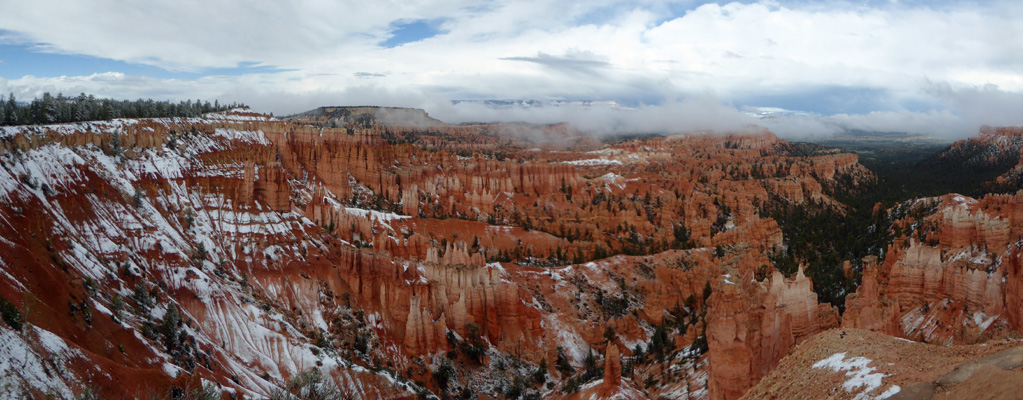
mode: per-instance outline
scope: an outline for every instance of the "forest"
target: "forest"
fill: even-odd
[[[882,148],[870,148],[859,142],[856,147],[846,147],[842,150],[870,154],[860,161],[876,174],[876,179],[863,188],[852,190],[842,187],[830,193],[849,207],[844,212],[828,208],[802,207],[776,207],[767,214],[778,222],[784,233],[787,250],[771,257],[773,262],[786,276],[795,273],[801,261],[805,267],[805,273],[814,281],[814,290],[822,302],[827,302],[843,309],[846,295],[853,292],[859,284],[862,257],[873,255],[883,260],[887,246],[894,237],[888,230],[891,220],[883,210],[913,199],[955,193],[976,197],[990,193],[1013,192],[1020,187],[997,187],[985,184],[1012,168],[1016,160],[1011,155],[974,162],[981,150],[969,145],[958,148],[952,146],[923,148],[911,146],[898,146]],[[854,274],[848,277],[843,275],[842,263],[845,259],[851,262]],[[880,212],[874,212],[877,204],[883,205]]]
[[[175,103],[170,101],[159,101],[151,99],[117,100],[106,98],[98,98],[93,95],[80,94],[74,97],[70,97],[60,94],[53,96],[48,92],[28,102],[19,102],[13,93],[10,93],[0,107],[0,125],[25,125],[48,124],[127,118],[196,117],[205,113],[222,111],[245,106],[239,103],[221,104],[218,99],[213,102],[198,100],[188,100]]]

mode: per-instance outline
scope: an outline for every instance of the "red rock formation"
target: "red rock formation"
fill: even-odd
[[[342,387],[358,387],[366,398],[397,398],[410,395],[406,387],[391,385],[384,367],[440,393],[428,366],[442,357],[455,360],[460,386],[492,394],[503,388],[491,359],[518,365],[557,359],[560,346],[577,368],[591,348],[604,356],[607,394],[640,393],[641,382],[662,373],[654,365],[621,378],[618,360],[647,345],[653,326],[692,319],[687,335],[672,333],[676,347],[691,345],[705,325],[711,345],[711,393],[720,393],[721,382],[747,387],[770,369],[792,344],[834,322],[831,308],[817,306],[806,278],[749,284],[749,276],[784,242],[777,222],[761,216],[771,202],[841,207],[822,190],[843,181],[861,182],[871,178],[851,154],[793,157],[787,144],[769,133],[743,136],[694,135],[635,140],[599,147],[567,126],[431,125],[429,133],[408,125],[377,122],[328,128],[298,125],[247,112],[232,112],[199,118],[125,121],[5,130],[0,148],[7,151],[0,169],[0,252],[6,279],[0,281],[0,296],[37,311],[27,319],[89,355],[77,375],[98,368],[111,380],[100,383],[108,397],[132,396],[147,383],[160,391],[175,384],[176,368],[256,398],[304,370],[321,364]],[[186,317],[184,345],[153,332],[168,311],[164,304],[175,304]],[[650,395],[675,392],[678,381],[698,388],[708,362],[693,355],[682,378],[646,389]],[[999,244],[1004,223],[994,219],[948,239],[970,235]],[[481,366],[458,356],[477,332],[485,346]],[[529,135],[552,133],[571,143],[538,146],[566,151],[536,151]],[[716,282],[707,319],[700,319],[706,282]],[[737,254],[719,258],[702,245],[728,248]],[[126,150],[118,156],[111,147],[115,130]],[[602,333],[614,326],[618,339],[608,347]],[[720,278],[725,271],[743,278],[728,285]],[[505,138],[492,133],[505,127],[520,136]],[[310,121],[327,126],[334,119],[315,116]],[[146,298],[158,297],[156,308],[143,306]],[[116,322],[102,310],[122,313]],[[1010,234],[1023,225],[1009,222]]]
[[[912,207],[921,210],[933,210],[918,219],[908,216],[895,221],[894,227],[912,226],[910,237],[897,240],[888,250],[884,262],[876,266],[870,261],[864,269],[863,282],[856,294],[847,297],[843,326],[875,330],[916,340],[944,343],[966,343],[1006,334],[1021,327],[1011,302],[1018,285],[1012,278],[1016,252],[1014,244],[1023,239],[1022,218],[1018,211],[1023,201],[1023,193],[1012,196],[990,194],[979,201],[957,195],[948,195],[904,205],[897,212]]]
[[[481,267],[486,263],[483,255],[475,252],[470,255],[468,245],[463,242],[458,242],[453,244],[449,243],[445,249],[443,256],[438,256],[437,249],[430,247],[427,252],[426,262],[435,264],[454,265],[463,265]]]
[[[781,359],[799,342],[821,331],[838,326],[838,310],[830,306],[817,303],[817,295],[813,293],[810,281],[805,277],[800,269],[794,279],[786,280],[776,271],[768,282],[753,281],[748,273],[737,278],[727,277],[719,281],[710,300],[707,319],[707,337],[710,347],[710,365],[709,390],[711,399],[736,399],[774,368]]]
[[[621,383],[621,372],[622,374],[621,361],[618,346],[612,343],[613,344],[608,345],[605,356],[604,373],[604,378],[603,383],[605,386],[614,387]]]

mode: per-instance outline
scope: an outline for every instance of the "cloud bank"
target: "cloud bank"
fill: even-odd
[[[981,124],[1022,125],[1023,67],[1023,5],[1010,0],[970,4],[955,2],[811,2],[708,3],[685,1],[596,1],[577,4],[553,0],[530,0],[502,3],[442,0],[396,5],[389,2],[315,1],[238,3],[214,1],[153,0],[137,7],[123,7],[115,2],[33,1],[0,0],[0,44],[25,47],[31,51],[95,57],[191,73],[188,78],[159,78],[106,71],[68,76],[8,76],[13,60],[6,56],[0,67],[0,90],[26,98],[45,92],[88,93],[119,98],[153,97],[162,99],[209,98],[248,103],[260,111],[288,114],[324,105],[363,104],[420,107],[449,122],[484,120],[568,121],[596,132],[740,129],[750,123],[762,124],[782,135],[822,135],[845,130],[884,130],[958,137],[972,135]],[[449,101],[482,99],[613,100],[630,106],[627,112],[604,113],[597,110],[489,110]],[[755,120],[742,110],[751,106],[783,108],[809,112]],[[397,29],[418,24],[432,27],[417,37]]]

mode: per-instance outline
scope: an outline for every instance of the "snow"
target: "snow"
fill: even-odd
[[[622,178],[621,176],[614,173],[608,173],[604,175],[603,174],[602,178],[605,182],[605,187],[610,189],[612,185],[620,189],[625,189],[626,186],[617,182],[617,178]]]
[[[853,357],[846,360],[846,352],[834,354],[826,359],[819,361],[812,366],[815,369],[828,368],[835,372],[846,372],[847,380],[841,385],[847,393],[859,393],[853,398],[857,400],[879,399],[887,399],[900,391],[899,387],[894,385],[876,397],[870,396],[871,392],[882,386],[885,374],[875,372],[875,368],[867,366],[873,361],[864,357]]]
[[[878,399],[887,399],[899,393],[901,390],[900,386],[896,385],[892,385],[891,387],[875,398]]]
[[[612,155],[617,154],[622,152],[623,151],[619,149],[607,148],[602,148],[604,149],[599,149],[586,152],[586,154],[605,155]]]
[[[587,356],[590,348],[586,341],[569,325],[562,322],[557,314],[549,314],[544,316],[541,321],[541,325],[544,330],[550,332],[555,332],[556,342],[566,351],[566,355],[571,359],[574,366],[581,366]]]
[[[236,180],[244,176],[245,164],[228,160],[210,162],[199,153],[224,151],[247,144],[269,144],[263,132],[230,122],[264,120],[268,118],[247,115],[209,114],[204,118],[227,121],[212,133],[181,136],[175,149],[167,147],[152,149],[136,148],[134,157],[110,157],[95,145],[69,146],[58,144],[41,145],[17,155],[9,152],[0,171],[0,203],[19,198],[40,201],[54,223],[54,231],[66,239],[66,246],[54,251],[80,276],[91,278],[124,297],[132,296],[131,286],[116,271],[124,265],[130,274],[153,282],[155,277],[166,290],[191,292],[204,308],[202,319],[181,311],[200,324],[186,330],[205,348],[214,349],[223,369],[237,377],[242,395],[259,399],[273,385],[257,375],[265,370],[277,381],[318,364],[339,374],[369,399],[377,389],[366,385],[353,369],[335,368],[343,362],[326,352],[314,355],[305,336],[277,311],[263,312],[253,304],[253,290],[272,297],[291,295],[306,313],[304,322],[325,329],[324,315],[306,303],[317,298],[301,285],[252,278],[249,289],[214,275],[211,260],[241,261],[254,254],[274,253],[275,257],[300,258],[300,250],[312,241],[301,232],[307,228],[320,229],[308,219],[294,212],[276,213],[261,205],[234,204],[224,193],[212,192],[183,178],[223,177]],[[21,398],[25,389],[54,394],[56,398],[73,398],[82,381],[65,368],[83,354],[56,334],[37,328],[26,328],[24,333],[11,331],[0,323],[0,399]],[[56,125],[49,127],[0,127],[0,136],[26,135],[30,136],[109,133],[144,122],[136,120],[118,120],[106,122]],[[126,312],[119,321],[154,356],[142,361],[171,377],[182,373],[180,368],[170,363],[171,358],[139,333],[139,319]],[[385,223],[410,217],[372,210],[350,209],[344,210]],[[149,186],[138,208],[117,198],[131,199],[139,181],[158,180],[164,184]],[[201,242],[209,255],[206,262],[192,266],[177,261],[187,260]],[[169,125],[203,123],[203,119],[163,119],[144,123]],[[63,208],[54,198],[66,193],[82,203],[82,207]],[[117,192],[98,193],[85,188],[97,178]],[[4,270],[8,260],[0,259],[0,277],[12,280],[12,287],[23,287]],[[108,307],[94,299],[90,302],[97,314],[113,314]],[[166,304],[153,308],[152,317],[159,319],[167,311]],[[371,313],[371,326],[383,330],[382,317]],[[30,175],[36,189],[22,183],[18,174]],[[164,257],[132,256],[162,251]],[[0,214],[0,224],[14,224],[6,215]],[[58,195],[43,193],[43,183]],[[190,227],[184,222],[186,214],[192,216]],[[230,272],[238,280],[242,268]],[[15,245],[0,237],[0,245]],[[385,374],[365,373],[391,379]]]
[[[975,312],[973,315],[973,319],[975,323],[978,327],[981,333],[983,332],[990,327],[990,326],[998,317],[998,315],[988,317],[985,313],[981,312]]]
[[[492,262],[494,263],[489,263],[485,265],[486,268],[497,271],[498,272],[498,276],[506,276],[508,272],[504,269],[503,265],[499,262]],[[425,274],[425,271],[421,272]]]
[[[390,225],[390,221],[408,219],[412,216],[405,216],[393,213],[387,212],[349,207],[344,207],[345,211],[349,214],[369,219],[372,221],[376,221],[392,231],[394,230]]]
[[[23,333],[16,332],[5,327],[0,329],[0,387],[6,389],[0,395],[0,399],[21,399],[23,390],[30,389],[45,393],[52,393],[61,398],[73,398],[74,394],[71,389],[80,381],[67,367],[74,359],[84,357],[80,351],[70,348],[59,336],[38,327],[27,327]]]
[[[0,137],[12,137],[21,134],[27,136],[42,136],[50,134],[65,135],[70,135],[89,132],[111,132],[138,125],[141,121],[137,119],[114,119],[109,121],[93,121],[73,123],[42,125],[28,125],[0,127]],[[203,120],[199,118],[152,118],[145,121],[166,126],[173,124],[200,124]]]
[[[210,337],[223,345],[225,350],[236,358],[250,370],[265,370],[272,376],[279,379],[287,375],[295,374],[315,364],[318,359],[307,346],[293,339],[302,336],[296,329],[280,319],[266,316],[251,303],[242,305],[228,301],[208,303],[205,326]]]
[[[203,115],[203,119],[214,120],[220,120],[238,122],[257,122],[276,121],[276,119],[263,114],[251,115],[243,115],[239,113],[252,113],[251,111],[244,109],[234,109],[226,112],[211,113]]]
[[[487,226],[486,227],[486,231],[487,230],[494,233],[509,233],[516,227],[510,226],[505,226],[489,225]]]
[[[563,162],[566,164],[578,166],[598,166],[623,165],[622,161],[597,158],[598,159],[589,159],[569,161]]]
[[[248,131],[231,129],[217,128],[214,133],[214,136],[222,137],[230,140],[237,141],[247,144],[270,145],[271,143],[262,131]]]
[[[180,374],[182,370],[181,368],[169,363],[163,363],[161,367],[164,373],[170,377],[175,378]]]

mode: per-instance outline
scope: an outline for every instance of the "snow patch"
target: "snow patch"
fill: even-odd
[[[990,326],[998,317],[997,315],[988,317],[985,313],[981,312],[975,312],[973,315],[973,319],[975,323],[978,327],[981,333],[983,332],[990,327]]]
[[[21,333],[5,328],[0,328],[0,388],[4,388],[4,393],[0,393],[0,399],[19,399],[30,390],[54,394],[61,398],[75,398],[71,388],[80,381],[67,367],[73,359],[84,357],[82,353],[69,347],[59,336],[38,327],[32,327]]]
[[[547,314],[541,321],[541,326],[546,331],[555,333],[556,338],[555,341],[566,351],[566,355],[571,359],[574,366],[580,366],[588,355],[590,350],[589,346],[575,330],[574,328],[564,323],[554,314]]]
[[[864,357],[853,357],[846,360],[846,353],[842,352],[833,355],[812,365],[814,369],[828,368],[835,372],[841,372],[845,371],[848,378],[842,385],[843,389],[848,393],[859,392],[854,399],[858,400],[887,399],[900,391],[899,387],[894,385],[876,397],[870,396],[871,392],[882,386],[882,380],[887,375],[875,372],[875,368],[867,366],[873,361]]]
[[[616,160],[602,159],[599,158],[595,159],[589,159],[569,161],[564,162],[564,164],[579,166],[601,166],[620,165],[624,164],[620,161]]]

